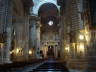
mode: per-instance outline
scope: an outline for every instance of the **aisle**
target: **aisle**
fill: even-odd
[[[50,60],[45,63],[41,65],[32,71],[29,72],[69,72],[66,66],[65,62],[61,62]]]

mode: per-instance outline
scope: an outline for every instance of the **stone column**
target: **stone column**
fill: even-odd
[[[34,52],[32,56],[32,58],[35,58],[35,51],[36,39],[36,23],[35,19],[31,19],[30,22],[30,35],[29,33],[30,37],[29,35],[30,39],[29,42],[30,40],[30,46],[29,44],[30,49],[34,50]]]
[[[55,55],[54,53],[56,59],[58,56],[58,49],[57,45],[54,45],[54,49],[55,53],[54,51]]]
[[[4,6],[3,7],[2,4],[5,5],[3,4],[3,0],[0,0],[0,39],[1,37],[0,41],[1,40],[0,42],[1,44],[3,39],[2,38],[4,34],[3,33],[4,26],[3,22],[4,16],[4,11],[3,13]],[[3,49],[4,49],[1,45],[0,43],[0,63],[3,63]]]
[[[17,16],[16,19],[16,23],[14,24],[15,36],[15,43],[14,56],[14,60],[17,61],[21,61],[28,60],[28,56],[29,46],[29,18],[26,16],[19,16],[21,17]]]
[[[56,47],[56,58],[58,58],[58,56],[59,48],[60,48],[58,44]]]
[[[11,62],[10,59],[10,51],[12,38],[12,4],[10,0],[4,0],[4,10],[5,12],[4,17],[5,15],[4,19],[5,23],[4,23],[6,27],[5,31],[6,33],[6,37],[4,49],[4,55],[3,53],[4,57],[3,55],[4,60],[3,58],[3,63],[10,63]]]
[[[29,52],[29,17],[25,17],[25,28],[24,29],[25,33],[22,35],[25,35],[25,40],[24,51],[24,55],[26,60],[28,60]],[[22,40],[23,40],[23,39],[22,38]]]
[[[39,58],[40,58],[40,49],[41,51],[40,42],[40,28],[41,26],[39,21],[37,21],[37,25],[36,32],[36,42],[37,40],[36,45],[36,57]]]
[[[37,53],[39,53],[39,51],[38,51],[39,49],[38,49],[39,48],[39,42],[40,40],[39,40],[39,36],[41,36],[39,34],[40,32],[39,24],[37,23],[38,18],[34,16],[34,17],[31,17],[31,20],[30,20],[30,34],[31,36],[30,36],[30,42],[31,42],[31,45],[34,50],[34,55],[33,56],[34,56],[34,58],[38,58],[39,57]],[[39,41],[38,41],[39,40]]]

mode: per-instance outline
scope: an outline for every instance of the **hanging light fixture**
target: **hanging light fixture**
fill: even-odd
[[[51,26],[53,25],[53,21],[49,21],[48,23],[50,27]]]

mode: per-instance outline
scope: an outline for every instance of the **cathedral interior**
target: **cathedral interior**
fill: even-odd
[[[96,0],[0,0],[0,72],[96,72]]]

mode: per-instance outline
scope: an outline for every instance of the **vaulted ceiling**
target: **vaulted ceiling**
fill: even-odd
[[[59,16],[59,12],[58,9],[56,5],[52,3],[44,3],[44,4],[40,6],[38,13],[38,17],[39,16],[41,20],[40,19],[42,26],[41,30],[42,29],[41,31],[43,32],[50,31],[57,31],[58,29],[58,25],[57,25],[59,22],[59,18],[58,20]],[[51,20],[53,23],[53,25],[51,26],[48,24]]]

